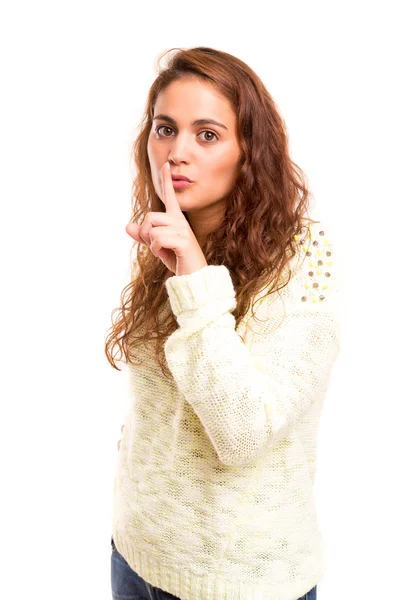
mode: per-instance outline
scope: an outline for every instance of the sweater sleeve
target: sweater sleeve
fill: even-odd
[[[319,270],[314,269],[316,262],[305,260],[299,274],[291,280],[283,304],[284,315],[278,310],[279,303],[262,299],[247,323],[251,330],[245,337],[253,343],[245,344],[236,330],[236,323],[232,312],[236,306],[235,292],[229,270],[224,266],[209,265],[188,275],[174,276],[165,282],[172,309],[180,327],[170,335],[164,346],[167,363],[178,388],[199,418],[221,462],[229,466],[241,466],[251,464],[272,447],[325,394],[333,365],[340,349],[340,322],[336,308],[338,290],[330,260]]]

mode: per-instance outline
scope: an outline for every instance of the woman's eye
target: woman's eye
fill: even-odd
[[[211,131],[207,130],[200,133],[203,133],[210,134],[216,138],[217,139],[218,139],[215,133]],[[205,141],[211,141],[210,139],[206,139]]]
[[[160,133],[158,132],[162,129],[164,129],[172,131],[172,128],[168,126],[161,125],[157,127],[156,128],[156,133]],[[199,133],[204,134],[210,134],[216,138],[217,140],[218,138],[218,137],[213,131],[209,130],[205,130]],[[207,138],[203,140],[207,142],[213,141],[212,139],[208,138]],[[170,135],[163,135],[160,137],[170,137]]]
[[[160,129],[164,128],[167,129],[171,130],[171,128],[167,126],[159,125],[161,126],[156,127],[156,132],[159,133]],[[170,137],[168,136],[167,136],[165,137]],[[164,137],[163,135],[162,137]]]

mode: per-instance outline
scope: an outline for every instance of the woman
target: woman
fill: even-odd
[[[134,146],[137,175],[133,188],[133,217],[126,230],[136,243],[137,255],[130,282],[121,296],[122,306],[106,343],[106,356],[117,370],[112,351],[117,346],[129,369],[133,401],[124,424],[114,488],[111,570],[113,600],[144,598],[195,600],[261,599],[270,600],[315,599],[317,586],[326,569],[326,547],[319,529],[313,494],[319,417],[333,365],[340,350],[339,294],[331,238],[324,224],[306,217],[309,195],[301,169],[290,159],[285,124],[263,83],[247,65],[234,56],[211,48],[200,47],[186,50],[177,49],[150,88],[142,126]],[[184,184],[175,179],[183,176],[191,180]]]

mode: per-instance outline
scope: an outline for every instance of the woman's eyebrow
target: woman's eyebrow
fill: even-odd
[[[201,125],[212,124],[219,127],[223,128],[227,130],[227,128],[224,124],[220,123],[219,122],[212,119],[206,118],[202,118],[204,119],[199,119],[192,122],[192,126]],[[153,117],[153,120],[159,119],[160,120],[164,120],[174,125],[177,125],[177,121],[171,117],[167,115],[163,114],[157,114],[159,115]]]

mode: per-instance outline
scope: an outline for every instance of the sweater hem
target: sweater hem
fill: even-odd
[[[238,580],[224,580],[209,573],[200,574],[183,568],[179,565],[173,565],[159,562],[155,557],[150,554],[129,546],[118,534],[118,532],[113,532],[113,538],[116,548],[126,561],[132,570],[136,572],[140,577],[153,586],[177,596],[181,600],[298,600],[315,586],[322,579],[327,567],[327,554],[323,553],[313,572],[306,578],[300,581],[275,585],[264,581],[257,584],[252,584]]]

